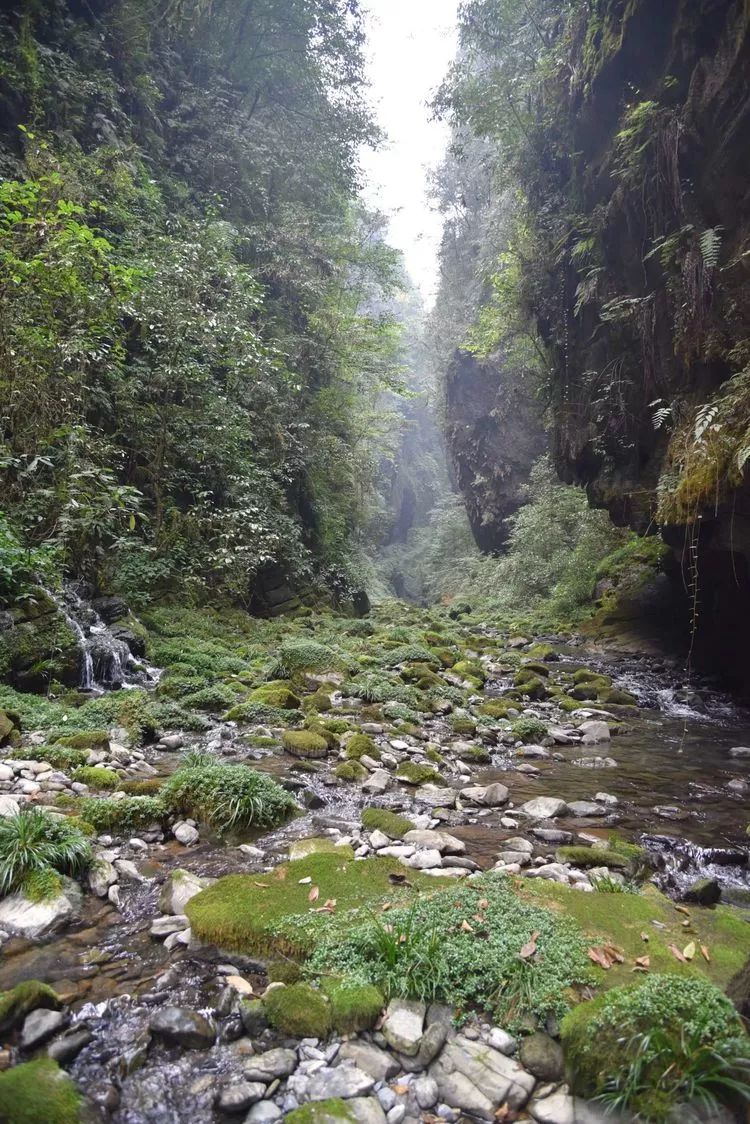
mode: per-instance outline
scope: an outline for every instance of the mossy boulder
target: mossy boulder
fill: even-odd
[[[285,730],[282,735],[282,743],[287,752],[296,757],[318,759],[327,756],[329,749],[327,741],[322,735],[309,730]]]
[[[79,1124],[82,1098],[72,1080],[51,1058],[43,1057],[16,1066],[0,1074],[0,1124]]]
[[[497,719],[503,719],[509,717],[509,710],[518,709],[513,702],[491,699],[481,704],[478,709],[480,714],[489,717]]]
[[[72,780],[96,789],[109,790],[118,788],[121,778],[114,770],[100,766],[82,766],[75,769],[72,774]]]
[[[97,730],[83,731],[67,735],[63,734],[51,738],[55,744],[76,749],[95,750],[108,750],[110,738],[107,730],[101,729]]]
[[[363,810],[361,818],[363,827],[369,831],[379,830],[392,839],[400,839],[410,830],[414,828],[413,822],[406,817],[397,814],[387,809],[374,807],[370,807]]]
[[[600,673],[587,668],[580,668],[573,673],[572,677],[574,685],[580,685],[586,683],[592,683],[599,689],[611,686],[612,682],[611,678]]]
[[[550,669],[545,663],[535,660],[527,660],[522,663],[519,674],[527,673],[527,677],[540,677],[546,679],[550,674]]]
[[[514,721],[511,727],[511,732],[514,738],[526,744],[535,744],[540,742],[547,734],[547,728],[545,723],[538,719],[531,717],[522,717]]]
[[[606,705],[629,706],[638,706],[638,700],[636,696],[624,690],[618,688],[608,687],[599,691],[598,697],[598,701]]]
[[[363,756],[367,756],[378,762],[381,758],[381,751],[375,743],[368,735],[360,734],[356,734],[346,743],[345,752],[347,759],[360,760]]]
[[[236,704],[225,713],[225,719],[246,724],[256,725],[287,726],[294,721],[295,712],[265,703],[247,701]],[[301,719],[301,714],[297,717]]]
[[[486,677],[486,673],[481,663],[472,660],[462,659],[453,664],[452,672],[470,680],[477,681],[480,685],[484,684]]]
[[[611,869],[618,870],[623,870],[628,868],[630,864],[627,857],[608,848],[597,848],[582,846],[571,845],[559,847],[556,853],[557,861],[570,863],[576,867],[589,868],[606,866]]]
[[[542,678],[529,672],[530,673],[520,673],[514,678],[514,683],[518,690],[524,695],[533,700],[541,700],[546,698],[547,694],[547,686]]]
[[[298,1037],[325,1038],[331,1028],[331,1011],[329,1002],[323,993],[304,981],[272,989],[263,999],[266,1016],[270,1025],[283,1032]]]
[[[476,731],[476,721],[472,719],[463,717],[452,717],[451,724],[453,730],[456,734],[463,735],[473,736]]]
[[[39,1008],[58,1010],[61,1004],[56,992],[46,983],[34,979],[22,981],[10,990],[0,993],[0,1033],[4,1033],[22,1023],[28,1013]]]
[[[263,704],[285,710],[291,710],[298,709],[301,705],[301,699],[288,686],[268,684],[257,688],[250,693],[249,701],[251,702]]]
[[[284,1124],[358,1124],[358,1118],[354,1110],[347,1101],[340,1098],[328,1098],[328,1099],[307,1104],[286,1114],[284,1118]]]
[[[318,853],[277,867],[263,876],[238,874],[225,876],[191,899],[185,908],[194,936],[201,941],[256,956],[279,955],[303,956],[314,945],[319,914],[313,912],[329,900],[335,900],[337,915],[347,909],[371,904],[399,893],[391,878],[402,879],[404,869],[395,859],[371,857],[360,862],[339,854]],[[415,874],[410,873],[410,892],[429,883],[434,890],[435,880]],[[319,891],[311,903],[310,896],[313,886]],[[295,922],[291,928],[282,924],[291,920]]]
[[[407,761],[400,764],[396,772],[396,779],[412,785],[420,785],[428,783],[438,784],[442,782],[442,778],[438,772],[430,766]]]
[[[335,766],[334,773],[337,779],[347,782],[363,782],[369,775],[367,769],[361,765],[359,761],[354,760],[339,763]]]
[[[339,1034],[353,1034],[373,1027],[381,1014],[385,1005],[385,1000],[381,991],[375,985],[356,983],[343,980],[323,985],[330,1002],[331,1025]]]
[[[337,734],[326,726],[317,718],[309,717],[305,722],[304,729],[308,730],[323,738],[330,750],[338,748],[340,740]]]
[[[459,758],[466,763],[475,764],[490,764],[492,759],[490,752],[485,748],[481,746],[470,746],[461,750],[459,754]]]
[[[52,681],[73,688],[79,684],[81,656],[76,635],[67,623],[65,617],[48,593],[39,587],[33,587],[29,598],[0,615],[0,679],[7,679],[21,691],[42,692]]]

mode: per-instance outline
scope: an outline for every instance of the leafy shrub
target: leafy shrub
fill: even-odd
[[[244,830],[251,827],[273,827],[289,816],[296,807],[293,796],[267,775],[242,765],[220,764],[209,758],[190,762],[171,776],[161,788],[161,800],[171,813],[190,816],[207,824],[220,833]]]
[[[435,662],[432,653],[425,647],[413,643],[400,646],[388,652],[383,656],[382,663],[388,667],[394,667],[399,664],[414,663],[430,665]]]
[[[419,710],[421,705],[418,690],[400,684],[384,675],[372,673],[363,676],[347,685],[346,689],[349,694],[369,702],[399,702],[414,710]]]
[[[214,684],[184,695],[180,700],[181,706],[217,713],[224,710],[235,701],[236,693],[228,685]]]
[[[10,600],[23,592],[30,592],[32,586],[41,581],[48,583],[54,576],[56,565],[56,550],[50,543],[40,547],[32,547],[24,544],[4,514],[0,511],[0,599]]]
[[[646,1120],[664,1123],[675,1105],[697,1100],[710,1110],[737,1092],[750,1099],[750,1044],[740,1019],[730,1000],[715,986],[701,977],[653,974],[638,984],[615,988],[572,1010],[562,1022],[562,1037],[575,1090],[585,1096],[598,1096],[616,1109],[636,1113]]]
[[[515,1024],[531,1013],[543,1018],[550,1012],[562,1013],[567,1007],[567,990],[573,985],[591,980],[584,939],[574,923],[547,910],[520,901],[505,878],[491,873],[473,882],[420,897],[410,907],[400,906],[378,916],[363,909],[345,916],[335,916],[318,938],[305,970],[310,975],[338,974],[352,981],[375,984],[385,995],[447,1002],[463,1011],[475,1006]],[[535,932],[537,952],[524,961],[518,955]]]
[[[22,887],[26,879],[34,872],[50,870],[57,873],[75,876],[86,870],[92,859],[91,845],[85,835],[65,820],[40,809],[23,807],[18,814],[0,818],[0,895],[6,895]]]

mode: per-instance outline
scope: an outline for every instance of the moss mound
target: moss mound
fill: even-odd
[[[301,705],[301,699],[291,690],[285,686],[269,684],[253,690],[250,695],[250,702],[263,704],[281,709],[290,710],[298,709]]]
[[[309,730],[285,730],[282,735],[282,742],[285,749],[291,754],[298,757],[318,759],[327,756],[329,749],[328,743],[322,735]]]
[[[351,983],[344,980],[330,984],[325,988],[330,1002],[330,1015],[333,1028],[340,1034],[353,1034],[373,1027],[383,1010],[385,1002],[382,992],[376,987],[370,984]]]
[[[619,870],[628,868],[630,864],[628,857],[608,848],[598,848],[573,845],[559,847],[556,853],[556,858],[561,862],[569,862],[576,866],[585,868],[606,866],[610,868]]]
[[[722,1100],[721,1071],[730,1079],[738,1059],[750,1058],[750,1044],[741,1021],[730,1000],[718,988],[704,979],[655,974],[628,986],[615,988],[569,1012],[563,1020],[561,1034],[574,1090],[584,1096],[602,1096],[620,1100],[618,1105],[649,1121],[666,1121],[675,1105],[692,1100],[697,1087]]]
[[[521,717],[514,722],[511,727],[511,732],[514,738],[526,744],[535,744],[541,741],[547,734],[547,729],[546,724],[538,719],[531,717]]]
[[[75,769],[72,774],[72,779],[77,782],[85,784],[90,787],[98,789],[115,789],[119,786],[121,778],[114,770],[99,766],[82,766]]]
[[[78,1124],[80,1116],[81,1097],[71,1079],[51,1058],[41,1058],[14,1067],[0,1074],[0,1124]]]
[[[313,912],[329,900],[336,900],[336,913],[393,895],[396,890],[390,876],[395,876],[398,883],[403,877],[404,869],[395,859],[369,858],[363,861],[356,861],[334,854],[320,853],[276,867],[272,872],[262,875],[228,875],[190,899],[186,906],[193,933],[201,940],[252,955],[304,955],[315,942],[316,924],[323,915]],[[300,918],[311,923],[295,927],[294,935],[279,933],[280,924],[291,917]],[[412,888],[430,883],[434,890],[434,879],[409,874]],[[319,891],[313,902],[309,900],[312,886]],[[312,881],[300,884],[300,878]]]
[[[325,1100],[307,1104],[286,1114],[284,1118],[284,1124],[357,1124],[357,1116],[345,1100],[338,1098],[330,1098]]]
[[[306,983],[301,982],[273,989],[264,999],[264,1008],[267,1019],[271,1025],[282,1032],[300,1037],[324,1038],[331,1030],[331,1009],[326,997],[318,990]]]
[[[361,734],[355,734],[346,744],[345,751],[347,759],[360,760],[362,756],[367,756],[377,761],[381,761],[381,751],[375,743],[369,736]]]
[[[76,749],[107,749],[109,745],[109,735],[107,730],[90,730],[67,735],[60,735],[52,739],[56,744]]]
[[[19,983],[13,989],[0,993],[0,1032],[4,1033],[20,1024],[31,1011],[40,1008],[57,1010],[60,1006],[60,1001],[56,993],[49,985],[37,980],[27,980]]]
[[[418,764],[413,762],[402,762],[398,767],[396,774],[396,779],[412,785],[419,785],[427,783],[433,783],[438,784],[442,782],[442,778],[438,772],[430,766]]]
[[[414,829],[414,824],[406,817],[402,816],[383,808],[370,807],[363,810],[361,818],[363,827],[369,831],[379,830],[392,839],[400,839],[410,830]]]
[[[362,782],[367,778],[368,774],[367,769],[359,763],[360,762],[355,760],[340,763],[335,766],[334,773],[337,778],[346,782]]]

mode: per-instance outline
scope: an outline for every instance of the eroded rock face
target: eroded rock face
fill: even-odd
[[[447,369],[445,387],[448,422],[446,436],[458,486],[463,495],[475,540],[482,550],[495,551],[504,545],[508,532],[505,520],[525,502],[523,491],[531,466],[547,447],[539,399],[535,397],[533,380],[527,371],[510,367],[500,354],[482,363],[467,351],[456,350]]]

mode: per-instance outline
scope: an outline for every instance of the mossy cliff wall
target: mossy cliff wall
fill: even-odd
[[[598,0],[576,16],[567,32],[563,62],[545,90],[543,143],[529,159],[527,181],[531,215],[536,215],[551,253],[539,266],[543,279],[528,301],[552,357],[551,402],[553,453],[562,478],[586,485],[592,503],[607,508],[615,522],[644,531],[658,523],[674,551],[676,584],[691,584],[690,561],[695,557],[700,587],[697,654],[746,683],[750,680],[744,637],[750,624],[750,490],[743,469],[750,430],[750,198],[748,184],[750,137],[750,7],[742,0]]]

